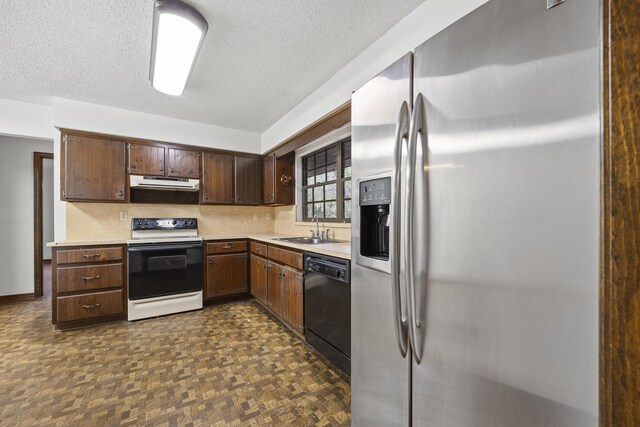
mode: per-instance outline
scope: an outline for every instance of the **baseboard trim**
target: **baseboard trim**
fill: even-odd
[[[29,300],[34,300],[35,296],[33,292],[31,293],[20,294],[8,295],[4,295],[0,296],[0,304],[5,303],[20,301]]]

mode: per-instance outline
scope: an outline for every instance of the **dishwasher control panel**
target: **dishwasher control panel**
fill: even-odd
[[[341,282],[350,283],[350,268],[349,261],[347,260],[328,259],[323,257],[308,256],[306,259],[305,270],[310,272],[317,273]]]

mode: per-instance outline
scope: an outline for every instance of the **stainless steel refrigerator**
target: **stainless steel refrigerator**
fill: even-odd
[[[352,100],[353,213],[352,226],[352,425],[357,426],[596,426],[598,414],[598,346],[599,180],[601,132],[600,5],[598,0],[491,0],[407,54],[354,93]]]

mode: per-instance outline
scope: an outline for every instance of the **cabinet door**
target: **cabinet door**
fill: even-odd
[[[250,260],[250,270],[251,294],[260,301],[265,304],[268,304],[267,299],[267,261],[264,259],[254,255],[251,255]]]
[[[263,200],[264,204],[271,204],[275,203],[274,182],[275,158],[275,153],[267,156],[263,159],[263,169],[262,188],[262,192]]]
[[[304,334],[303,309],[303,274],[294,269],[284,267],[282,270],[283,296],[283,305],[282,316],[285,321],[298,332]]]
[[[267,283],[267,305],[277,316],[282,317],[282,266],[268,261],[267,270],[268,274]]]
[[[247,254],[231,254],[229,255],[216,255],[207,257],[206,292],[206,298],[237,294],[249,291],[248,290]]]
[[[295,187],[294,176],[295,154],[296,153],[293,152],[275,159],[274,176],[274,186],[275,198],[274,203],[280,205],[291,205],[295,204],[295,195],[294,191]]]
[[[129,160],[129,164],[128,169],[130,174],[157,176],[165,176],[165,151],[164,147],[148,145],[142,145],[128,144]]]
[[[291,205],[295,203],[295,195],[294,191],[295,187],[293,177],[294,173],[295,155],[293,152],[281,157],[276,158],[275,153],[265,157],[263,161],[263,194],[264,204]]]
[[[236,195],[235,200],[235,204],[256,205],[260,204],[262,199],[261,194],[261,162],[259,157],[235,157],[235,189]]]
[[[233,204],[235,200],[235,196],[233,182],[234,156],[211,153],[205,153],[203,157],[202,203],[207,204]]]
[[[201,153],[196,151],[168,148],[168,176],[173,177],[191,178],[195,179],[200,178],[200,159]]]
[[[62,199],[68,201],[107,201],[122,202],[126,201],[125,143],[123,141],[69,134],[63,134],[61,151],[62,155],[62,170],[61,179]]]

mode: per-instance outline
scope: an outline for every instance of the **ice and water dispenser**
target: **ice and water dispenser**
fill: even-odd
[[[359,183],[360,234],[360,256],[375,260],[384,261],[389,261],[389,235],[390,215],[391,193],[391,177],[382,177],[379,178],[364,180]]]

